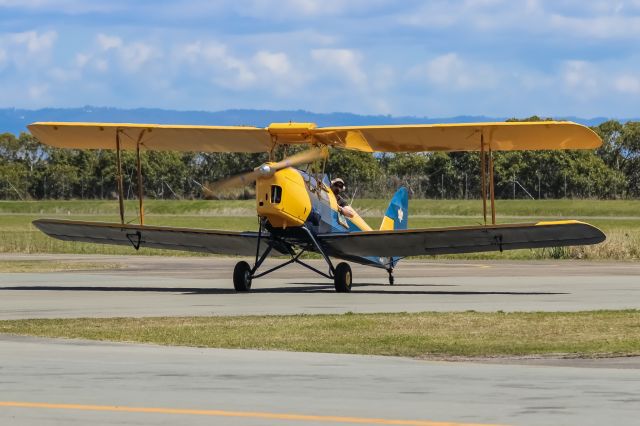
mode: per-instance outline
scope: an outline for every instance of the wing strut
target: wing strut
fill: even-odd
[[[123,181],[121,157],[120,128],[116,132],[116,159],[117,173],[116,177],[117,181],[118,196],[119,202],[119,209],[121,224],[124,224],[124,204]]]
[[[485,149],[484,134],[481,134],[480,156],[481,168],[481,192],[483,203],[483,210],[484,224],[487,225],[487,199],[489,196],[491,211],[491,220],[492,226],[496,224],[495,194],[494,175],[494,169],[493,154],[490,141],[488,145],[488,153]],[[487,173],[490,176],[487,183]],[[489,194],[487,198],[487,190]]]
[[[486,190],[486,168],[485,159],[486,159],[484,147],[484,134],[481,134],[480,154],[481,170],[481,193],[483,205],[483,210],[484,224],[487,225]]]
[[[117,172],[116,176],[118,193],[120,218],[121,224],[125,223],[124,217],[125,213],[124,206],[124,187],[122,170],[121,149],[121,141],[120,137],[121,133],[124,133],[123,129],[116,129],[116,160]],[[143,194],[144,194],[141,161],[141,151],[142,139],[147,129],[142,129],[136,141],[136,160],[138,196],[139,200],[139,213],[140,225],[144,227],[144,217]]]
[[[141,158],[140,149],[141,141],[146,130],[147,129],[143,129],[139,135],[137,140],[136,149],[136,157],[137,175],[138,189],[139,207],[139,211],[140,225],[143,226],[144,222],[143,189]]]
[[[492,221],[492,225],[496,225],[495,197],[494,173],[494,168],[493,155],[492,150],[490,145],[489,148],[489,175],[490,195],[491,209]]]

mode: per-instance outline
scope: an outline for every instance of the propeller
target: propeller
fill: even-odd
[[[210,184],[204,184],[203,189],[208,197],[232,188],[245,186],[254,181],[260,178],[270,177],[279,170],[290,167],[294,167],[302,164],[306,164],[322,158],[326,158],[328,154],[328,150],[325,146],[321,148],[313,148],[293,155],[275,163],[265,163],[251,171],[246,172],[223,179]]]

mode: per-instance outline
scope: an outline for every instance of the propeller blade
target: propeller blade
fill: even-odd
[[[326,158],[328,154],[328,149],[325,147],[321,148],[313,148],[293,155],[273,164],[269,165],[270,169],[276,171],[288,167],[292,167],[303,164],[310,163],[314,161],[322,158]]]
[[[206,195],[210,197],[230,189],[237,187],[242,187],[247,185],[259,178],[260,172],[256,170],[246,172],[223,179],[217,181],[212,184],[208,184],[202,185]]]
[[[277,171],[289,167],[294,167],[298,165],[309,163],[322,158],[326,158],[328,154],[328,149],[325,147],[321,148],[315,148],[295,154],[278,162],[264,164],[251,171],[232,176],[215,182],[212,184],[206,184],[202,186],[206,197],[212,197],[227,190],[237,187],[242,187],[247,185],[261,177],[267,177],[272,175]]]

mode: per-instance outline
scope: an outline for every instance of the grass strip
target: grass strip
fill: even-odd
[[[640,355],[640,310],[609,311],[510,313],[450,312],[314,315],[201,317],[37,319],[0,321],[0,333],[40,336],[197,347],[228,348],[422,357],[458,356],[467,357],[524,356],[528,355],[586,357]]]
[[[513,250],[502,253],[494,252],[441,256],[436,258],[455,259],[510,259],[515,260],[538,259],[640,260],[640,218],[602,218],[588,221],[601,228],[607,236],[607,241],[598,245],[553,249]],[[33,226],[31,221],[47,215],[12,214],[0,215],[0,253],[66,253],[115,255],[124,254],[187,256],[202,255],[197,253],[164,250],[144,249],[137,251],[127,246],[116,246],[62,241],[48,237]],[[199,216],[167,215],[156,216],[149,214],[146,218],[146,222],[151,225],[232,230],[257,230],[257,221],[255,216],[204,215]],[[481,218],[471,216],[450,218],[432,217],[413,217],[409,216],[409,228],[422,228],[464,225],[476,225],[482,222]],[[114,222],[120,219],[116,216],[103,215],[87,216],[71,216],[63,215],[67,219]],[[507,219],[498,218],[498,223],[519,222],[532,222],[531,218],[523,219],[512,217]],[[372,218],[368,216],[367,220],[374,229],[378,228],[382,217]]]
[[[640,200],[597,200],[559,199],[557,200],[496,200],[496,209],[499,215],[515,216],[560,217],[640,217]],[[118,215],[118,202],[114,200],[38,200],[36,201],[0,201],[0,214],[74,215]],[[145,204],[145,213],[152,215],[192,215],[255,216],[255,199],[245,200],[156,200],[146,199]],[[467,200],[416,199],[410,199],[409,204],[410,216],[478,216],[482,211],[482,203],[480,199]],[[354,206],[362,216],[381,217],[388,205],[391,194],[381,199],[369,199],[355,198]],[[136,200],[125,200],[126,212],[135,217],[138,205]]]

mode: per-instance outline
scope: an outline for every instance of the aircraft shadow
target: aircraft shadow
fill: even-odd
[[[234,289],[208,288],[166,287],[138,287],[116,286],[10,286],[8,287],[0,287],[1,291],[65,291],[88,292],[145,292],[195,294],[236,294]],[[408,295],[456,295],[460,296],[469,295],[499,295],[522,296],[549,295],[564,295],[570,293],[560,292],[534,292],[502,291],[456,291],[434,290],[401,290],[402,285],[394,285],[393,287],[383,284],[353,283],[354,293],[361,294]],[[284,294],[309,293],[333,291],[334,287],[332,284],[322,285],[307,283],[293,283],[299,285],[295,287],[267,288],[253,288],[250,293],[265,293]],[[366,289],[362,287],[377,287],[375,286],[388,288],[384,290]],[[411,287],[415,285],[406,285]]]
[[[10,287],[0,287],[0,291],[5,291],[9,290],[16,291],[65,291],[88,292],[145,292],[195,294],[236,294],[237,292],[231,288],[200,288],[178,287],[149,287],[105,286],[12,286]],[[314,286],[287,288],[270,288],[264,289],[256,288],[251,290],[251,293],[295,293],[316,292],[329,290],[333,290],[334,285],[326,285],[318,286]]]
[[[384,287],[389,290],[357,290],[358,293],[369,294],[393,294],[416,295],[422,294],[427,295],[506,295],[523,296],[546,295],[560,295],[571,294],[566,292],[522,291],[475,291],[463,290],[459,291],[447,290],[396,290],[396,288],[404,286],[409,287],[416,287],[416,285],[408,284],[396,284],[392,286],[386,284],[374,283],[354,283],[352,286],[354,289],[358,287]],[[418,286],[422,287],[428,286],[431,287],[454,287],[457,285],[435,284]]]

